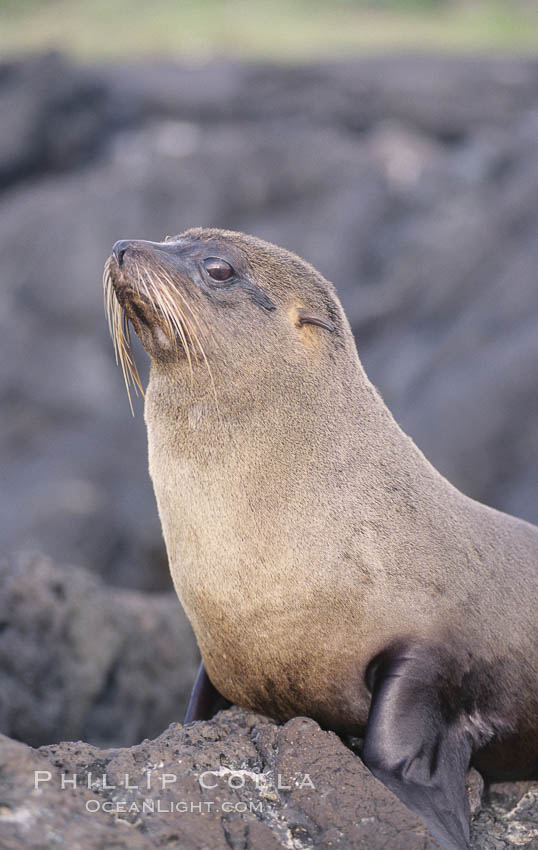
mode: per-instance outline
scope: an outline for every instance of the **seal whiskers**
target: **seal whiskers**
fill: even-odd
[[[194,378],[193,373],[191,354],[191,347],[193,347],[192,338],[190,327],[184,312],[179,305],[174,303],[167,290],[160,286],[155,286],[153,279],[148,275],[152,303],[156,306],[165,322],[171,341],[175,340],[177,334],[179,336],[188,361],[191,384],[192,388]],[[159,273],[164,276],[162,271]]]
[[[128,318],[114,294],[110,272],[110,265],[107,261],[104,273],[104,289],[105,309],[109,328],[114,347],[116,361],[121,367],[132,415],[134,415],[131,393],[131,384],[133,385],[136,393],[140,392],[144,397],[144,392],[135,360],[131,355],[132,351]]]
[[[194,381],[192,354],[199,354],[204,362],[208,371],[216,407],[218,412],[218,402],[214,377],[202,341],[204,335],[200,325],[200,317],[177,288],[166,269],[159,265],[154,269],[149,269],[137,261],[133,265],[133,289],[159,314],[162,324],[161,328],[173,344],[178,337],[188,363],[191,387]],[[106,264],[103,277],[105,309],[111,335],[114,345],[116,361],[121,366],[128,395],[131,412],[134,413],[130,391],[131,384],[135,387],[135,391],[144,394],[138,370],[132,352],[130,333],[130,318],[114,293],[109,259]],[[168,288],[163,287],[162,280],[168,283]]]
[[[169,273],[159,265],[159,272],[170,285],[170,290],[166,291],[158,287],[155,290],[159,297],[172,301],[172,305],[183,318],[186,322],[185,312],[178,303],[173,301],[174,296],[178,297],[189,311],[195,324],[197,331],[192,331],[196,344],[204,362],[209,375],[218,416],[219,416],[219,408],[214,377],[206,354],[200,339],[204,336],[203,332],[200,326],[198,317],[171,279]],[[174,314],[172,311],[172,318]]]

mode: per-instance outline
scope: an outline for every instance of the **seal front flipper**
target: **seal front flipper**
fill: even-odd
[[[222,696],[212,684],[207,674],[203,661],[202,661],[199,668],[190,697],[184,720],[184,724],[199,720],[209,720],[219,711],[228,707],[232,704]]]
[[[467,850],[469,846],[469,806],[465,786],[465,778],[471,755],[472,745],[464,731],[450,694],[446,666],[440,669],[436,651],[421,645],[399,645],[385,650],[370,663],[366,677],[372,696],[362,759],[375,776],[397,795],[401,801],[422,818],[434,836],[446,850]]]

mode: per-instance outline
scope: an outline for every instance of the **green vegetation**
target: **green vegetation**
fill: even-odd
[[[369,51],[408,50],[459,52],[484,51],[494,52],[535,53],[538,47],[538,17],[533,0],[383,0],[332,0],[177,0],[0,0],[0,48],[2,54],[48,48],[61,48],[80,58],[111,58],[129,55],[157,55],[177,58],[230,56],[281,59],[346,56]]]

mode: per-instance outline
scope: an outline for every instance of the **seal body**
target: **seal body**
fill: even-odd
[[[463,777],[472,755],[483,770],[500,775],[530,775],[537,770],[538,658],[537,590],[538,528],[466,498],[435,470],[395,421],[361,366],[350,327],[332,286],[312,267],[290,253],[255,238],[218,230],[194,229],[166,243],[129,242],[108,264],[115,294],[153,360],[145,404],[150,468],[175,588],[195,631],[210,683],[227,700],[283,720],[302,713],[337,731],[366,735],[364,757],[373,771],[425,820],[445,847],[467,847],[466,806]],[[182,336],[165,322],[170,292],[179,305]],[[152,286],[166,293],[159,308]]]

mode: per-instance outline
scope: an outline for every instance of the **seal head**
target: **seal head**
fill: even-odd
[[[196,229],[162,242],[139,240],[122,240],[116,243],[105,267],[105,300],[117,356],[126,377],[141,389],[140,379],[130,349],[128,326],[130,322],[154,362],[187,368],[192,376],[193,364],[201,363],[209,370],[234,363],[237,373],[252,372],[252,363],[263,355],[262,339],[269,334],[277,347],[281,335],[286,335],[286,344],[299,346],[314,339],[308,330],[315,326],[331,334],[341,332],[345,321],[337,300],[327,288],[327,284],[313,268],[284,250],[272,246],[267,250],[260,241],[242,234]],[[309,296],[307,300],[297,297],[301,278],[309,278]],[[281,261],[280,273],[275,275],[275,255],[278,251]],[[271,347],[265,345],[266,356],[274,368]]]

